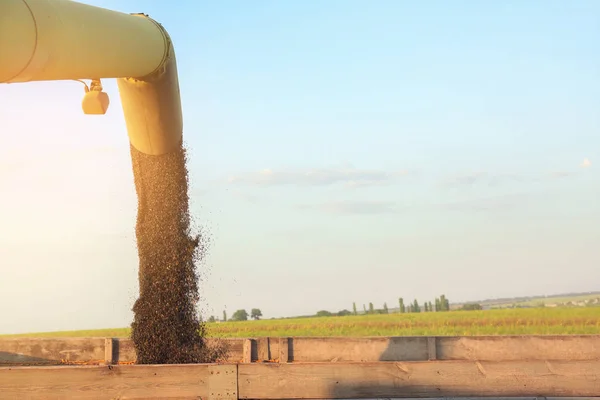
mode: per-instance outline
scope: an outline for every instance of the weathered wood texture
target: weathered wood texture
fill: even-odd
[[[128,366],[0,367],[0,399],[189,399],[226,400],[247,399],[343,399],[477,397],[526,397],[530,396],[565,397],[591,397],[600,395],[600,361],[556,362],[525,361],[485,362],[454,361],[419,362],[260,364],[165,365],[157,366],[132,365]]]
[[[217,345],[217,343],[226,343],[228,348],[228,354],[226,360],[223,362],[230,362],[235,363],[242,362],[243,354],[244,338],[229,338],[217,339],[209,338],[205,340],[209,346]]]
[[[507,360],[600,360],[600,335],[586,335],[536,336],[524,336],[444,337],[437,337],[437,359],[444,360],[488,360],[492,361]]]
[[[208,400],[236,400],[239,398],[238,393],[238,368],[236,364],[230,365],[222,365],[212,364],[214,365],[209,365],[208,370],[209,375],[207,380],[208,390],[207,392]],[[200,399],[203,396],[199,395]]]
[[[123,338],[118,338],[120,339],[116,339],[116,344],[112,344],[115,348],[116,353],[116,357],[113,362],[132,362],[137,360],[136,352],[132,340]]]
[[[113,364],[115,357],[115,350],[114,346],[115,340],[111,338],[106,338],[105,341],[105,353],[104,360],[105,364],[109,365]],[[118,358],[118,353],[117,356]]]
[[[124,363],[130,363],[136,361],[136,353],[132,340],[123,338],[16,338],[0,339],[0,365],[58,365],[65,362],[70,363],[109,363],[109,359],[113,364]],[[242,341],[238,339],[207,339],[208,345],[213,345],[220,341],[226,343],[229,349],[228,357],[224,361],[237,363],[242,361]]]
[[[428,362],[327,363],[279,364],[239,364],[238,369],[239,378],[238,393],[241,399],[338,399],[471,396],[479,397],[504,396],[508,397],[527,396],[596,396],[600,394],[600,361],[564,362],[520,361],[488,362],[449,361]]]
[[[356,361],[366,362],[373,361],[419,361],[428,359],[427,337],[369,337],[367,338],[345,338],[341,340],[337,338],[293,338],[292,341],[290,358],[296,362],[333,362]]]
[[[251,363],[252,361],[252,353],[253,341],[250,339],[244,339],[243,342],[243,349],[242,362],[247,363]]]
[[[237,399],[237,365],[194,365],[150,366],[133,365],[129,366],[112,366],[14,367],[0,367],[0,399],[43,399],[47,400],[80,399],[187,399],[229,400]]]
[[[363,362],[382,361],[466,360],[494,361],[525,360],[600,360],[600,335],[558,335],[556,336],[476,336],[454,337],[362,337],[358,338],[346,337],[342,338],[336,337],[319,338],[315,337],[296,337],[288,339],[288,361],[299,362],[330,362],[359,361]],[[279,341],[269,340],[270,354],[280,354]],[[265,353],[260,348],[265,342],[257,342],[258,353]]]
[[[287,338],[279,338],[279,353],[278,362],[282,363],[286,363],[289,362],[289,339]]]
[[[562,336],[478,336],[456,337],[331,337],[327,338],[309,337],[242,339],[220,339],[229,345],[229,355],[224,362],[254,362],[258,361],[301,362],[347,362],[453,360],[503,361],[518,360],[600,360],[600,335],[566,335]],[[59,364],[63,359],[70,362],[101,361],[108,359],[105,338],[67,338],[45,339],[18,338],[14,339],[0,339],[0,365],[33,364]],[[136,360],[135,350],[130,339],[112,339],[112,363],[132,362]],[[218,339],[207,339],[210,346]]]
[[[8,365],[15,364],[54,365],[59,364],[63,361],[76,362],[97,361],[101,361],[105,360],[105,338],[80,338],[58,339],[28,338],[17,338],[13,339],[0,339],[0,364]]]
[[[271,342],[269,337],[264,337],[256,339],[257,348],[256,353],[256,359],[258,360],[267,361],[271,360],[271,347],[275,347],[271,343]],[[254,355],[252,359],[255,359]],[[278,354],[278,348],[277,351]]]

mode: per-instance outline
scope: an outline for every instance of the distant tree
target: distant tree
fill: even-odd
[[[388,308],[387,303],[384,303],[383,308],[383,312],[384,314],[388,314],[389,312]]]
[[[421,311],[417,299],[415,299],[413,303],[413,312],[419,313]]]
[[[440,297],[440,301],[441,311],[449,311],[450,309],[448,300],[444,294],[443,293]]]
[[[242,309],[235,311],[231,319],[233,321],[247,321],[248,319],[248,314],[246,310]]]
[[[364,303],[363,306],[364,314],[367,314],[367,309]]]
[[[374,314],[375,312],[374,307],[372,302],[370,302],[369,305],[369,314]]]
[[[209,323],[213,323],[216,322],[216,318],[215,317],[211,315],[208,320]]]
[[[227,320],[227,314],[225,310],[223,312],[223,321],[226,322]]]
[[[428,312],[429,311],[428,307],[428,303],[426,301],[424,304],[424,312]]]
[[[357,315],[357,309],[355,301],[353,304],[353,315]]]
[[[318,317],[327,317],[332,316],[332,313],[328,311],[324,310],[321,310],[316,313],[317,318]]]
[[[337,313],[337,316],[346,316],[353,315],[353,313],[346,309],[342,310]]]
[[[429,310],[430,312],[435,311],[433,307],[433,305],[431,301],[429,303]]]
[[[257,308],[253,308],[251,311],[251,318],[255,320],[259,320],[262,315],[262,314],[261,310]]]
[[[412,304],[408,304],[407,309],[407,313],[412,313],[413,311],[413,306]]]
[[[461,310],[470,311],[478,310],[482,310],[484,308],[480,305],[482,304],[474,303],[467,303],[462,306]]]
[[[441,305],[440,300],[441,299],[437,298],[435,300],[435,311],[437,312],[442,311],[441,309]]]
[[[400,297],[399,300],[399,312],[401,313],[405,313],[406,311],[405,304],[404,306],[404,301],[402,297]]]

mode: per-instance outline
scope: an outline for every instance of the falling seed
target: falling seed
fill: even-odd
[[[159,156],[146,155],[131,147],[131,157],[138,202],[136,233],[139,262],[139,297],[133,307],[134,315],[131,336],[137,355],[137,364],[177,364],[214,362],[226,355],[227,349],[221,342],[209,347],[204,338],[206,331],[196,312],[196,306],[199,296],[197,267],[204,257],[207,249],[207,238],[203,235],[192,236],[188,192],[188,176],[186,164],[186,152],[183,145],[174,152]]]

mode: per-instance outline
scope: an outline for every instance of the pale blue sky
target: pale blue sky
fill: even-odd
[[[202,291],[208,314],[260,307],[266,317],[351,308],[352,302],[396,305],[397,298],[429,300],[444,292],[451,301],[600,289],[600,190],[596,161],[600,159],[600,1],[492,1],[196,1],[88,0],[91,4],[127,12],[145,12],[165,25],[174,41],[178,59],[185,125],[184,136],[190,151],[193,209],[197,222],[211,232],[212,244]],[[81,116],[82,86],[77,81],[0,85],[0,267],[0,333],[128,326],[137,292],[137,257],[134,234],[136,206],[125,127],[115,81],[104,82],[112,104],[106,117]]]

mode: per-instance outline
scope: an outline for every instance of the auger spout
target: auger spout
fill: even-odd
[[[182,138],[183,122],[176,61],[173,45],[167,32],[160,24],[143,14],[126,14],[68,0],[0,0],[0,83],[84,79],[98,80],[104,78],[117,78],[129,139],[133,147],[144,154],[159,155],[169,153],[179,148]]]

